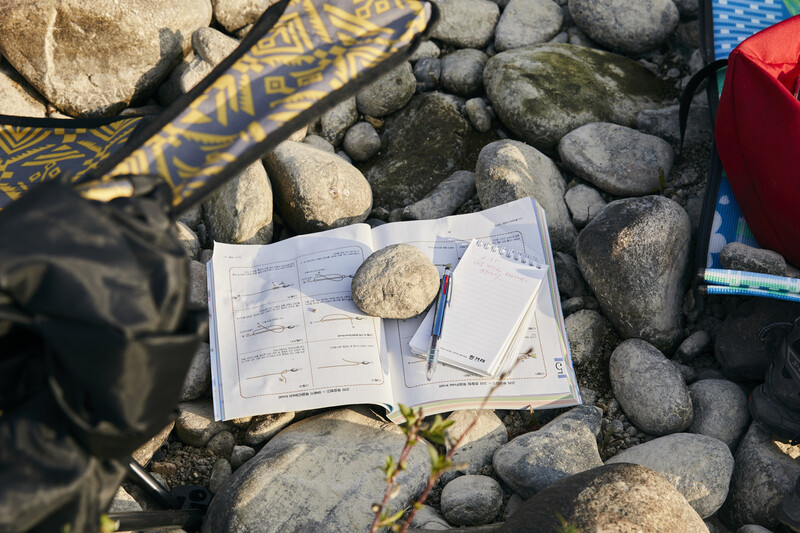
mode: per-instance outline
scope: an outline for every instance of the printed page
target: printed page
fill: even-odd
[[[434,220],[398,222],[373,228],[373,242],[376,249],[401,242],[412,244],[424,252],[437,266],[441,274],[446,264],[457,265],[472,238],[483,239],[520,252],[549,267],[545,281],[536,300],[536,307],[517,356],[516,365],[492,396],[486,408],[559,407],[580,404],[580,396],[571,362],[553,265],[553,259],[543,210],[529,197],[484,211]],[[499,380],[492,378],[484,378],[447,365],[440,365],[431,381],[426,380],[425,359],[412,354],[408,344],[425,316],[424,312],[420,316],[404,320],[383,320],[395,397],[398,402],[411,406],[423,406],[426,414],[476,407]],[[396,410],[389,414],[390,419],[397,421],[401,419]]]
[[[213,298],[210,303],[216,327],[212,334],[212,366],[215,418],[224,420],[246,416],[358,403],[392,404],[392,394],[384,345],[381,319],[363,314],[351,300],[351,281],[357,269],[372,251],[369,225],[358,224],[324,232],[296,237],[268,245],[230,245],[215,243],[214,255],[208,269]]]

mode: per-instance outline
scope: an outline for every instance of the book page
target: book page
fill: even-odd
[[[532,199],[526,198],[479,212],[433,220],[398,222],[373,228],[373,242],[376,249],[401,242],[412,244],[424,252],[442,272],[446,264],[457,265],[472,238],[482,239],[519,251],[548,266],[547,277],[536,300],[535,309],[517,356],[516,365],[492,396],[486,408],[561,407],[580,403],[580,396],[571,362],[553,264],[553,259],[543,211]],[[403,320],[383,320],[395,399],[399,402],[411,406],[423,406],[426,414],[478,406],[498,380],[479,376],[445,365],[440,365],[431,381],[426,381],[425,360],[411,353],[409,343],[425,315]],[[391,420],[402,420],[395,409],[388,415]]]
[[[506,249],[489,245],[473,240],[452,275],[452,290],[445,312],[441,336],[438,344],[440,361],[487,377],[495,375],[520,330],[520,323],[526,317],[546,275],[546,270],[511,258],[504,253]],[[415,353],[426,353],[434,314],[430,311],[409,343]]]
[[[351,280],[357,269],[372,251],[369,225],[358,224],[324,232],[296,237],[268,245],[230,245],[215,243],[213,259],[209,262],[210,304],[216,327],[212,334],[212,366],[215,418],[224,420],[251,415],[301,410],[354,403],[391,404],[391,389],[384,346],[381,319],[366,315],[357,308],[351,297]]]

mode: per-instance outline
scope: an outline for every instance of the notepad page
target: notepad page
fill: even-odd
[[[546,274],[546,270],[512,259],[491,245],[481,245],[473,240],[453,273],[450,302],[446,310],[439,346],[439,360],[490,377],[497,369],[520,328],[520,324],[532,304]],[[425,320],[411,345],[425,345],[425,324],[431,321]]]

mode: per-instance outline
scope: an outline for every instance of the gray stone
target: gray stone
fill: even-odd
[[[774,439],[756,423],[752,423],[749,429],[740,443],[735,456],[735,466],[729,490],[729,495],[719,512],[719,516],[725,526],[733,530],[746,524],[754,524],[769,528],[780,526],[775,516],[776,508],[783,498],[793,492],[800,472],[800,446],[793,446]]]
[[[688,385],[696,380],[696,373],[695,369],[687,365],[685,365],[675,360],[670,360],[670,362],[679,372],[684,381]]]
[[[305,136],[302,142],[320,150],[327,152],[331,154],[335,154],[336,152],[332,144],[320,136],[312,134]]]
[[[600,429],[601,417],[601,410],[593,406],[579,406],[557,417],[536,432],[527,433],[517,437],[497,450],[493,458],[494,469],[498,476],[515,491],[527,499],[557,480],[601,465],[602,461],[597,450],[596,436]]]
[[[432,38],[460,48],[483,48],[490,42],[500,15],[498,6],[487,0],[434,0],[440,11],[440,20],[431,33]]]
[[[565,319],[565,326],[568,337],[573,364],[577,367],[587,363],[593,359],[600,351],[602,338],[610,329],[609,323],[601,314],[596,311],[583,309],[570,315]]]
[[[672,353],[683,337],[682,322],[683,281],[689,258],[690,225],[688,216],[679,204],[660,195],[619,200],[609,203],[581,232],[577,240],[576,255],[582,274],[596,296],[604,314],[624,338],[638,337],[647,341],[666,353]]]
[[[431,41],[424,41],[419,46],[412,54],[409,58],[410,63],[414,63],[423,58],[432,58],[439,57],[441,51],[437,44]]]
[[[422,505],[422,507],[418,510],[410,524],[410,530],[418,529],[431,530],[448,530],[452,528],[445,519],[432,507],[428,505]]]
[[[511,50],[497,54],[488,61],[484,70],[484,83],[487,95],[503,124],[524,141],[549,155],[555,155],[558,141],[566,134],[584,124],[595,122],[610,122],[630,127],[635,125],[637,115],[645,109],[660,107],[666,85],[641,65],[634,61],[611,53],[568,44],[542,44]]]
[[[143,466],[145,466],[149,463],[156,451],[162,447],[169,437],[175,425],[175,421],[170,421],[164,428],[137,449],[131,454],[133,459]]]
[[[724,247],[720,253],[719,258],[722,268],[733,270],[737,270],[761,273],[781,276],[785,276],[787,271],[785,259],[779,253],[765,249],[756,248],[737,242],[731,242]]]
[[[378,118],[391,114],[406,105],[414,94],[416,87],[416,82],[410,62],[404,62],[360,91],[356,96],[357,109],[363,114]]]
[[[157,98],[159,103],[164,106],[168,106],[184,93],[181,87],[183,75],[194,59],[194,54],[191,50],[176,67],[174,67],[166,79],[160,85],[157,92]]]
[[[0,36],[0,52],[33,87],[60,110],[71,116],[111,115],[126,107],[135,99],[152,90],[189,51],[191,33],[211,22],[210,0],[179,0],[172,2],[157,0],[138,1],[98,0],[92,2],[44,0],[35,3],[35,16],[31,16],[32,5],[28,2],[5,3],[0,11],[0,26],[6,29]]]
[[[0,114],[41,118],[47,117],[47,103],[25,79],[7,65],[3,63],[0,67]]]
[[[359,165],[372,187],[376,206],[393,207],[402,207],[422,198],[444,179],[461,169],[474,169],[478,151],[487,141],[474,131],[459,110],[460,102],[456,97],[437,92],[430,92],[415,96],[405,108],[386,119],[382,134],[382,156]]]
[[[206,306],[208,303],[207,276],[206,265],[194,260],[190,260],[190,290],[189,299],[191,304],[195,305]]]
[[[226,35],[219,31],[209,27],[199,29],[192,34],[192,47],[195,54],[213,67],[218,65],[238,47],[239,41]]]
[[[202,209],[200,205],[195,205],[187,211],[180,214],[177,220],[179,222],[181,222],[191,229],[191,230],[196,231],[198,226],[201,222],[202,218]]]
[[[647,433],[660,436],[685,431],[692,422],[693,411],[692,404],[688,389],[680,373],[660,351],[646,341],[639,339],[629,339],[622,342],[612,353],[609,365],[609,376],[615,397],[627,416],[638,428]]]
[[[476,167],[476,187],[482,208],[488,208],[500,205],[524,197],[533,197],[544,209],[547,214],[547,223],[554,250],[567,251],[571,248],[577,233],[571,221],[564,199],[566,187],[563,177],[552,160],[536,149],[522,142],[509,140],[501,140],[487,145],[481,150]]]
[[[213,66],[202,58],[195,55],[182,71],[179,81],[179,90],[181,94],[187,93],[203,79],[213,70]]]
[[[714,514],[721,506],[727,497],[729,484],[734,466],[734,458],[726,444],[713,437],[688,433],[676,433],[655,439],[620,452],[608,460],[605,464],[624,463],[635,463],[646,467],[660,474],[670,481],[702,518],[706,518]]]
[[[575,258],[568,254],[563,252],[556,252],[554,258],[554,265],[557,278],[557,282],[561,296],[566,299],[577,297],[589,296],[591,292],[585,281]]]
[[[491,477],[480,475],[466,475],[457,478],[445,485],[441,493],[441,507],[444,518],[450,523],[457,526],[474,526],[487,524],[492,522],[499,512],[503,497],[503,491],[498,482]]]
[[[675,358],[680,361],[691,361],[701,354],[711,343],[711,337],[705,330],[698,330],[693,333],[682,342],[676,351]]]
[[[206,533],[226,531],[231,532],[257,531],[262,532],[307,531],[324,532],[367,531],[374,517],[371,508],[386,488],[386,482],[380,468],[391,453],[396,460],[406,438],[394,424],[380,421],[368,414],[368,410],[340,409],[312,417],[294,424],[269,441],[258,454],[235,472],[223,491],[218,492],[208,511],[203,529]],[[407,506],[424,488],[429,472],[430,463],[424,444],[413,448],[407,462],[407,469],[398,476],[399,493],[389,504],[392,513]]]
[[[229,459],[235,444],[235,436],[229,431],[222,431],[210,439],[206,445],[207,449],[216,455],[217,457],[222,458]]]
[[[455,421],[454,425],[447,429],[450,440],[446,446],[448,453],[455,442],[460,438],[462,439],[453,455],[452,464],[466,464],[466,467],[445,472],[441,479],[445,484],[460,473],[475,474],[484,467],[491,464],[493,455],[498,448],[508,442],[508,433],[501,419],[492,410],[463,410],[455,411],[448,416],[447,420]],[[465,434],[463,434],[474,421],[475,425]]]
[[[319,122],[320,135],[334,146],[338,146],[342,141],[348,128],[355,124],[358,118],[358,113],[355,97],[351,97],[338,104],[320,117]]]
[[[679,11],[672,0],[652,0],[645,2],[634,0],[569,0],[568,5],[571,16],[577,26],[595,41],[613,50],[632,55],[644,53],[660,46],[676,28],[679,21]]]
[[[115,495],[107,512],[112,513],[137,512],[143,511],[141,506],[124,488],[119,487]]]
[[[701,434],[716,438],[725,443],[732,451],[736,450],[739,441],[748,427],[750,420],[747,401],[747,397],[740,387],[731,381],[716,379],[704,379],[691,384],[689,388],[694,414],[693,420],[687,431],[693,433]]]
[[[638,114],[636,121],[636,128],[643,133],[657,136],[673,144],[678,144],[680,140],[679,115],[679,105],[675,105],[656,109],[647,109]],[[710,142],[713,137],[713,125],[710,119],[710,114],[705,92],[702,92],[695,97],[690,108],[684,140],[684,147],[704,142]]]
[[[737,529],[735,533],[772,533],[772,530],[763,527],[758,525],[752,524],[747,524]]]
[[[560,32],[563,22],[563,12],[560,6],[551,0],[511,0],[505,8],[496,27],[494,41],[495,49],[499,52],[531,45],[548,42]]]
[[[613,532],[656,531],[691,533],[708,533],[707,526],[682,495],[662,476],[643,466],[632,464],[609,464],[570,476],[554,483],[523,503],[520,509],[505,522],[502,529],[504,533],[520,533],[532,531],[563,531],[563,520],[578,531],[606,531]]]
[[[482,75],[484,66],[488,60],[488,56],[480,50],[467,48],[452,52],[441,59],[441,86],[446,91],[464,97],[473,97],[483,92]]]
[[[373,126],[367,122],[359,122],[347,130],[344,139],[343,147],[350,158],[355,161],[365,161],[376,155],[380,149],[381,145],[381,140],[377,132]]]
[[[478,132],[483,133],[487,132],[491,128],[492,116],[486,103],[483,98],[471,98],[465,104],[465,108],[471,124]]]
[[[204,447],[209,440],[217,434],[228,429],[228,424],[214,420],[213,407],[210,400],[198,400],[196,401],[179,403],[178,408],[179,413],[175,423],[175,433],[179,440],[185,444],[200,448]]]
[[[437,268],[422,251],[410,244],[402,243],[385,247],[372,253],[358,268],[352,280],[351,291],[353,302],[364,312],[373,316],[395,319],[405,319],[421,314],[435,298],[439,288],[440,280]]]
[[[670,144],[658,137],[644,134],[630,128],[608,123],[597,122],[584,125],[564,136],[559,143],[558,150],[562,161],[573,173],[609,193],[622,197],[639,196],[656,192],[665,185],[671,170],[673,161],[673,152]]]
[[[230,463],[227,459],[219,458],[213,464],[208,484],[208,488],[211,493],[214,494],[218,493],[224,486],[227,481],[231,478],[232,472],[232,468]]]
[[[404,208],[402,212],[402,220],[410,220],[436,219],[453,214],[475,194],[475,173],[467,171],[457,171],[441,182],[424,198]]]
[[[211,381],[210,358],[210,348],[209,344],[205,342],[201,342],[194,356],[185,378],[183,384],[179,401],[188,401],[197,399],[210,389]]]
[[[189,258],[195,259],[200,249],[200,244],[197,235],[185,224],[180,221],[176,221],[178,237]]]
[[[565,194],[565,202],[572,216],[572,220],[576,227],[581,228],[591,221],[594,217],[606,204],[598,191],[590,186],[579,184],[569,189]]]
[[[255,451],[252,447],[237,445],[233,447],[230,458],[231,467],[234,471],[251,459],[255,456]]]
[[[203,205],[203,211],[211,236],[218,242],[237,244],[266,244],[271,241],[273,232],[273,193],[271,184],[263,165],[259,160],[247,167],[242,172],[215,191]]]
[[[245,433],[244,438],[245,443],[251,446],[260,446],[276,435],[295,420],[296,416],[295,412],[286,412],[266,415],[255,416],[250,422],[249,426]]]
[[[565,318],[574,313],[580,310],[585,308],[586,302],[584,298],[579,296],[569,298],[561,302],[562,312]]]
[[[525,500],[518,494],[514,492],[508,500],[502,514],[502,518],[504,521],[509,519],[514,513],[520,509]]]
[[[699,10],[699,4],[698,0],[673,0],[680,13],[681,17],[689,19],[696,18],[698,14]]]
[[[430,58],[421,58],[414,66],[413,71],[417,84],[416,92],[421,92],[433,90],[439,86],[441,79],[442,60],[437,57]]]
[[[270,5],[276,3],[276,0],[211,0],[215,19],[229,32],[233,32],[256,21]]]
[[[265,162],[275,191],[276,203],[286,224],[297,233],[306,233],[326,230],[364,221],[372,208],[372,195],[369,184],[358,170],[337,156],[301,143],[285,140],[266,156]]]

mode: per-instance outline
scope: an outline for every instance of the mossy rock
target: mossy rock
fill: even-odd
[[[569,44],[542,44],[507,51],[496,55],[487,62],[483,78],[487,94],[502,123],[527,143],[549,155],[555,155],[558,141],[566,134],[580,126],[593,122],[610,122],[630,127],[636,127],[636,117],[641,111],[662,106],[665,100],[674,96],[674,89],[635,61],[612,53]]]

